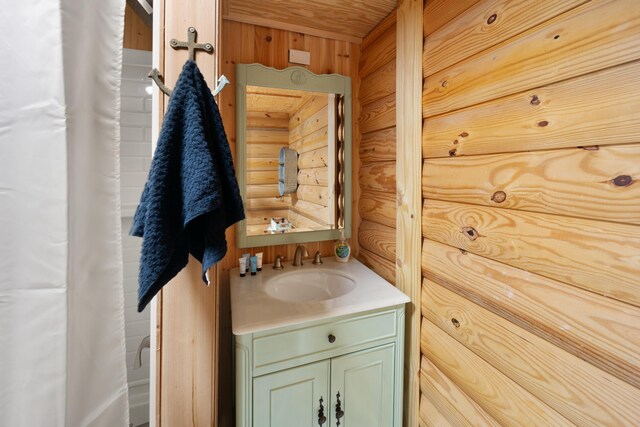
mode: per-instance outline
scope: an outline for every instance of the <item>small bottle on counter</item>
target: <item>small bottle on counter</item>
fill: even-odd
[[[349,260],[351,250],[348,242],[344,236],[344,228],[341,231],[341,239],[335,242],[335,255],[336,261],[344,263],[348,262]]]

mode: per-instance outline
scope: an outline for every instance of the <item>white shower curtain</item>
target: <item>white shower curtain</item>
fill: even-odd
[[[83,426],[117,427],[129,425],[126,381],[120,231],[119,180],[119,102],[124,8],[126,0],[40,0],[18,1],[1,0],[0,5],[0,426],[32,427]]]

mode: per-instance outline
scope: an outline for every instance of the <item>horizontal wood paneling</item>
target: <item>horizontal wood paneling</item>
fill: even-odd
[[[276,128],[287,129],[289,121],[289,113],[261,112],[254,112],[248,111],[246,115],[246,124],[247,128]]]
[[[423,155],[428,158],[539,150],[583,146],[621,144],[639,142],[640,124],[636,117],[640,107],[640,101],[636,95],[636,89],[640,84],[640,60],[630,63],[513,95],[476,106],[439,116],[429,118],[424,121],[423,144]]]
[[[640,305],[640,286],[638,280],[638,260],[640,256],[640,234],[634,226],[550,215],[519,212],[431,200],[427,200],[424,205],[423,216],[423,235],[427,238],[505,263],[529,271],[632,304]]]
[[[265,184],[261,185],[246,185],[246,198],[252,199],[256,198],[260,198],[279,197],[278,184]]]
[[[370,74],[391,61],[395,59],[396,53],[396,37],[395,24],[387,30],[373,41],[363,53],[360,59],[358,72],[361,79],[365,78]]]
[[[426,79],[423,95],[423,115],[428,117],[573,77],[640,58],[640,44],[636,43],[640,35],[640,8],[636,8],[636,0],[595,0],[559,16],[523,34],[514,42],[507,41],[468,60],[434,74]]]
[[[437,368],[452,386],[434,389],[435,380],[423,381],[422,391],[452,425],[466,424],[445,402],[455,402],[456,388],[502,425],[636,425],[640,387],[640,246],[638,190],[640,133],[638,114],[640,107],[640,11],[632,0],[507,1],[503,0],[464,1],[428,0],[425,6],[423,116],[423,225],[422,274],[424,278],[422,299],[424,360]],[[472,406],[453,405],[466,420],[478,419]]]
[[[629,305],[550,279],[456,248],[425,239],[423,243],[422,266],[422,275],[444,286],[521,327],[530,331],[568,352],[640,388],[640,340],[632,337],[640,337],[640,308]]]
[[[456,426],[493,427],[499,427],[499,424],[489,415],[472,399],[468,396],[452,381],[435,366],[430,360],[423,356],[421,360],[420,383],[420,387],[422,394],[427,395],[441,414],[446,414],[446,419],[451,420]]]
[[[301,138],[310,134],[322,128],[327,127],[328,115],[328,108],[325,102],[326,105],[307,119],[297,123],[290,121],[289,133],[290,131],[289,141],[293,143]],[[328,99],[324,96],[325,101]]]
[[[446,24],[472,6],[480,0],[457,0],[453,1],[449,0],[426,0],[425,2],[423,22],[423,31],[425,38]]]
[[[369,268],[383,278],[393,284],[395,284],[396,272],[395,262],[390,261],[383,257],[367,250],[368,249],[360,248],[358,256],[358,259]]]
[[[282,197],[260,198],[250,198],[244,201],[244,206],[246,210],[261,209],[261,210],[268,209],[288,209],[291,204],[291,197],[289,195]]]
[[[429,321],[423,318],[421,330],[421,351],[425,355],[467,395],[477,403],[499,423],[506,426],[520,427],[524,425],[539,426],[572,426],[573,424],[501,372]]]
[[[359,152],[360,160],[364,163],[368,163],[384,161],[391,161],[395,162],[396,158],[396,126],[389,128],[364,134],[360,142]]]
[[[296,193],[298,199],[310,202],[324,206],[328,206],[329,199],[328,194],[328,188],[320,186],[312,185],[299,185],[298,190]]]
[[[363,134],[395,126],[396,102],[395,93],[372,102],[363,106],[362,107],[361,113],[359,121],[360,125],[360,129]]]
[[[288,217],[289,211],[287,210],[248,210],[246,213],[247,224],[252,225],[262,224],[266,226],[266,225],[270,224],[271,217]]]
[[[532,8],[530,3],[526,1],[515,2],[511,0],[489,0],[480,2],[458,16],[446,26],[426,37],[424,46],[423,73],[426,77],[446,68],[496,44],[529,29],[588,1],[589,0],[536,0],[536,5]]]
[[[544,401],[569,420],[579,425],[630,425],[640,418],[640,408],[637,404],[640,399],[640,390],[612,376],[582,360],[565,352],[552,344],[484,309],[451,291],[425,278],[423,284],[422,311],[427,319],[444,330],[451,336],[539,398]],[[609,398],[615,395],[616,399]]]
[[[322,167],[320,168],[313,168],[300,170],[298,173],[298,183],[301,185],[316,185],[326,187],[328,184],[328,167]]]
[[[251,185],[262,184],[270,184],[278,181],[278,174],[277,170],[270,170],[266,171],[247,171],[247,184]]]
[[[377,100],[396,93],[395,81],[396,75],[396,60],[392,60],[374,72],[363,79],[361,83],[360,98],[360,104],[365,105]]]
[[[328,147],[318,149],[314,150],[304,153],[300,154],[298,158],[298,168],[303,169],[325,167],[329,166],[328,153]]]
[[[396,129],[396,28],[397,12],[393,12],[368,35],[363,42],[359,68],[360,85],[358,102],[361,107],[358,119],[358,128],[361,135],[358,153],[360,164],[358,173],[359,197],[355,205],[361,220],[358,232],[358,241],[360,248],[356,255],[359,260],[388,281],[395,284],[396,276],[395,246],[396,242],[396,179]]]
[[[390,227],[366,220],[363,220],[360,225],[358,232],[360,247],[378,255],[392,262],[395,262],[396,254],[396,237],[395,228]]]
[[[246,139],[248,144],[264,144],[266,143],[282,145],[288,145],[288,139],[289,133],[287,129],[255,129],[247,128],[246,133]]]
[[[362,219],[374,222],[393,228],[396,226],[396,201],[393,194],[370,191],[366,191],[361,194],[359,202],[360,214]]]
[[[381,35],[385,34],[388,30],[396,25],[397,13],[395,6],[393,10],[381,21],[365,36],[360,44],[361,51],[367,51],[369,47],[373,45],[378,43],[378,39]]]
[[[262,143],[248,143],[246,152],[249,159],[257,158],[261,158],[265,159],[272,158],[278,158],[281,146],[278,144]]]
[[[531,211],[635,224],[640,224],[640,186],[636,182],[640,177],[640,144],[623,146],[605,146],[595,150],[576,149],[465,157],[457,159],[428,159],[424,161],[422,187],[425,198],[511,209]]]
[[[329,216],[329,211],[328,207],[308,201],[302,200],[296,200],[293,205],[292,210],[298,213],[303,214],[310,219],[317,222],[322,223],[326,223]]]
[[[421,395],[420,398],[419,408],[420,426],[425,426],[452,427],[455,425],[450,423],[448,419],[435,405],[432,400],[432,396]]]
[[[396,182],[395,169],[395,162],[379,162],[377,163],[363,164],[360,169],[360,186],[363,191],[374,191],[390,193],[395,193]]]
[[[278,157],[273,157],[271,158],[248,158],[246,163],[248,171],[277,171],[278,165]]]

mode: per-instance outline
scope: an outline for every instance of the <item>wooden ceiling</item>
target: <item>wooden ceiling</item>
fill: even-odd
[[[396,7],[397,0],[259,0],[223,0],[223,18],[236,21],[282,29],[357,43],[366,35]]]

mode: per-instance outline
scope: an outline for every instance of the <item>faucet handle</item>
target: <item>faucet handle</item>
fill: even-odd
[[[279,254],[278,256],[276,256],[273,267],[274,270],[281,270],[285,267],[282,264],[282,258]]]
[[[316,265],[323,264],[321,253],[320,251],[317,251],[314,257],[314,259],[313,264]]]

